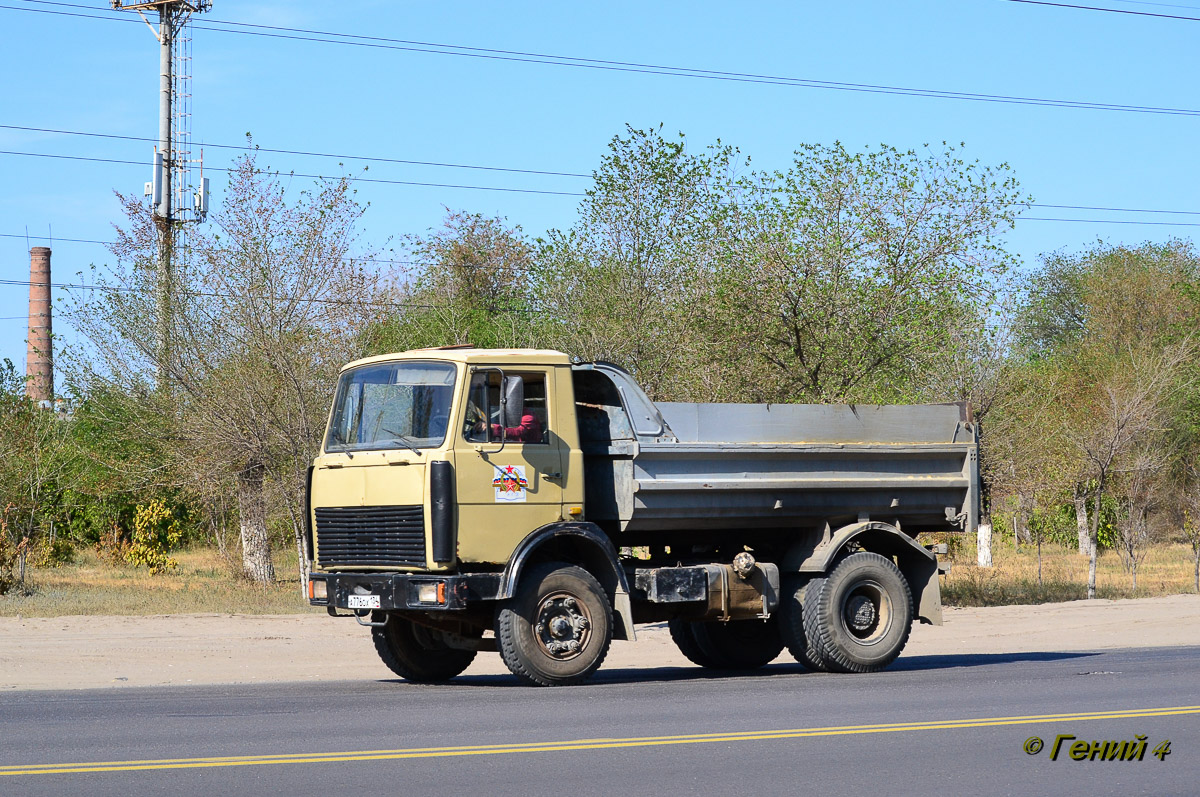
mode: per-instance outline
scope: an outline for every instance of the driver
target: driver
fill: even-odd
[[[519,426],[512,427],[503,427],[499,424],[490,424],[492,440],[500,440],[503,432],[503,439],[514,442],[535,443],[542,443],[542,425],[536,416],[523,406],[523,412]],[[472,400],[468,406],[467,417],[468,439],[475,439],[476,435],[482,436],[486,421],[484,414]]]
[[[529,412],[527,408],[523,408],[523,413],[520,424],[515,427],[503,427],[504,439],[516,442],[535,443],[542,443],[542,426],[537,417]],[[495,438],[501,439],[502,426],[498,424],[492,424],[492,433]]]

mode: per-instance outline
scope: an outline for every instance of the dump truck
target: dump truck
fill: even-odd
[[[622,367],[546,350],[445,347],[373,357],[348,364],[340,373],[322,446],[307,473],[305,554],[309,561],[308,602],[368,627],[379,655],[392,672],[411,682],[439,682],[460,675],[480,652],[498,652],[509,670],[525,684],[579,684],[599,669],[613,640],[635,640],[638,624],[665,623],[682,654],[701,667],[738,670],[763,667],[786,650],[809,670],[851,673],[879,671],[900,655],[915,621],[940,625],[939,559],[946,543],[924,543],[930,533],[975,530],[980,490],[977,428],[966,404],[892,406],[844,405],[654,403]]]

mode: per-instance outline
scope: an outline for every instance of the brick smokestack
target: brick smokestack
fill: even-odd
[[[30,251],[30,284],[29,305],[26,394],[31,399],[45,406],[53,406],[54,396],[53,378],[51,304],[50,288],[51,276],[51,249],[47,247],[33,247]]]

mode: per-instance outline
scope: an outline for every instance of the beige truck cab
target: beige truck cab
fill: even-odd
[[[528,530],[583,514],[583,481],[565,476],[582,465],[571,390],[570,363],[564,354],[542,351],[516,352],[450,349],[360,360],[345,367],[340,379],[321,455],[315,460],[311,494],[313,507],[338,508],[364,518],[364,508],[405,507],[414,519],[426,513],[435,464],[446,463],[453,474],[454,526],[488,529],[488,533],[434,539],[430,524],[412,525],[403,552],[388,536],[357,533],[335,542],[328,534],[313,549],[320,565],[444,571],[459,562],[504,565]],[[335,514],[326,508],[317,513],[322,519]]]

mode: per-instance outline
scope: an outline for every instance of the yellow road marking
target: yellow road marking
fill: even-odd
[[[1142,718],[1200,714],[1200,705],[1149,709],[1108,710],[1104,711],[864,725],[680,735],[556,741],[451,747],[411,748],[407,749],[144,760],[0,766],[0,776],[36,775],[253,766],[472,756],[610,749],[723,742],[737,742],[848,735],[905,732],[1112,719]]]

